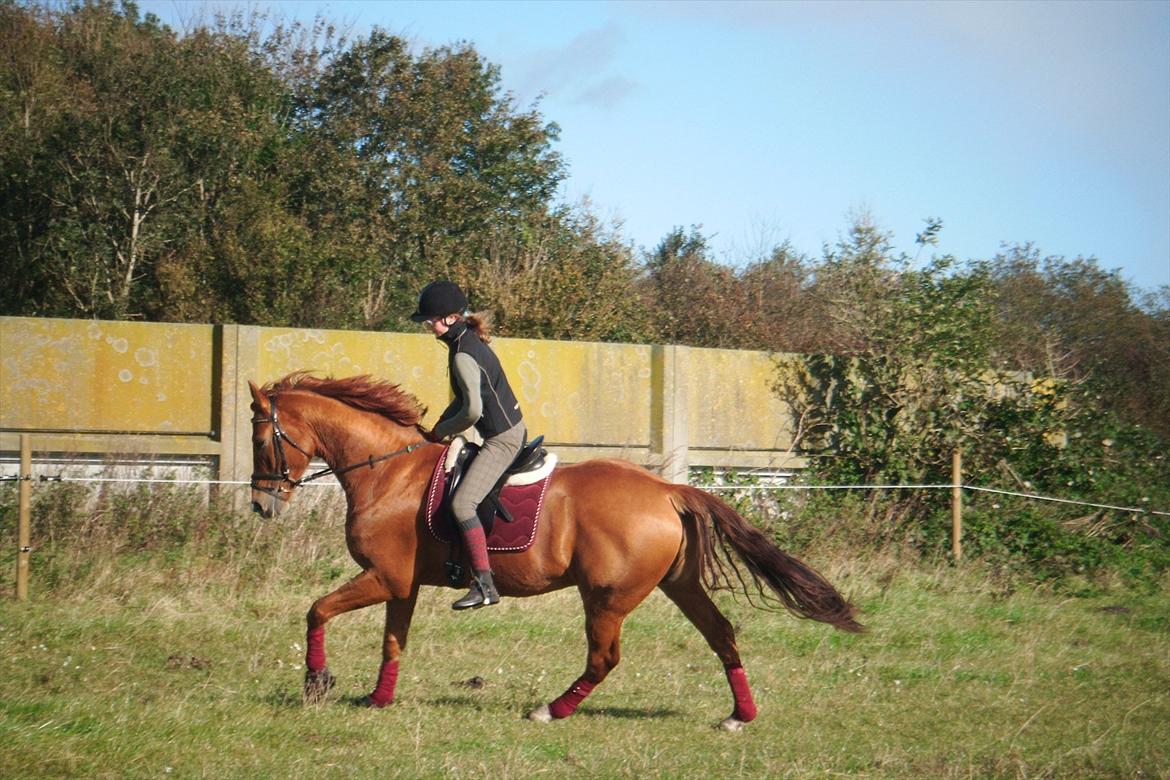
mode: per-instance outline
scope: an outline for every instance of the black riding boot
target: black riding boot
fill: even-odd
[[[473,582],[468,593],[452,605],[452,609],[459,610],[482,607],[499,603],[500,597],[494,584],[491,570],[480,572],[476,571],[472,573]]]

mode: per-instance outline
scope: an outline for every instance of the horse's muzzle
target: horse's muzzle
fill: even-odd
[[[289,501],[280,498],[273,492],[253,490],[251,506],[253,511],[266,519],[270,519],[279,514],[284,510]]]

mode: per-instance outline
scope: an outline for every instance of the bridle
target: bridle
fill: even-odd
[[[311,462],[313,455],[300,446],[288,436],[280,426],[275,395],[268,395],[270,416],[266,418],[257,416],[252,418],[251,423],[269,423],[273,429],[272,438],[276,464],[279,473],[253,472],[250,480],[252,489],[283,500],[282,494],[287,494],[303,484],[314,481],[331,474],[340,475],[361,467],[366,466],[372,469],[375,463],[400,455],[408,454],[425,445],[428,442],[417,442],[395,451],[375,457],[371,455],[365,460],[337,469],[329,467],[297,479],[291,478],[289,464],[283,447],[284,442],[303,454]],[[281,482],[280,486],[272,489],[258,484],[259,480]]]

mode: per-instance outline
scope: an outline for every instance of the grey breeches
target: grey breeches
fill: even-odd
[[[485,441],[467,473],[463,478],[452,500],[452,512],[455,518],[461,522],[475,519],[476,508],[483,500],[518,454],[524,443],[527,429],[523,423],[519,423],[510,429]]]

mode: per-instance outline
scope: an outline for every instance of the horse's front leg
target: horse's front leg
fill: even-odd
[[[318,599],[312,606],[307,615],[306,668],[304,695],[306,702],[320,701],[333,685],[335,680],[326,665],[325,644],[325,624],[336,615],[386,601],[390,598],[390,592],[373,569],[367,569],[331,593]]]
[[[393,598],[386,602],[386,614],[381,665],[375,689],[366,699],[366,703],[372,707],[381,708],[391,703],[394,699],[399,667],[399,657],[405,648],[409,629],[418,594],[417,583],[406,598]]]

